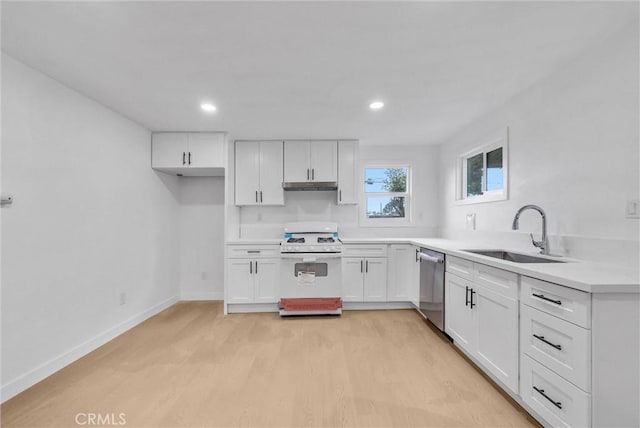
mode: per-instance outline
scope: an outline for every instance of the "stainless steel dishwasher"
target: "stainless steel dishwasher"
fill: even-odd
[[[444,267],[445,255],[441,253],[427,249],[421,248],[419,253],[420,265],[420,292],[419,311],[440,330],[444,332]]]

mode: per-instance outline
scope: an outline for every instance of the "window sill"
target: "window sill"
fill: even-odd
[[[484,203],[493,202],[503,201],[508,200],[508,195],[501,192],[494,194],[487,194],[479,196],[468,198],[455,200],[454,203],[456,205],[468,205]]]

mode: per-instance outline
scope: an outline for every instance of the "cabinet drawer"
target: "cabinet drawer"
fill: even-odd
[[[523,304],[520,309],[520,349],[532,358],[587,392],[591,391],[590,378],[590,338],[590,330],[588,330]]]
[[[590,328],[591,324],[591,303],[590,294],[585,292],[524,276],[521,276],[521,302],[568,321],[586,328]]]
[[[521,396],[524,402],[545,419],[547,423],[555,427],[559,426],[582,427],[590,426],[590,394],[583,391],[526,355],[522,354],[521,369]]]
[[[474,263],[474,281],[475,283],[506,297],[517,299],[518,297],[518,275],[515,273],[477,263]]]
[[[470,261],[456,257],[446,255],[446,271],[468,280],[473,280],[474,270],[474,263]]]
[[[344,257],[387,257],[387,245],[366,245],[352,244],[348,244],[343,246],[343,253],[342,253]]]
[[[255,258],[276,257],[280,257],[280,245],[228,245],[228,258],[241,258],[248,257]]]

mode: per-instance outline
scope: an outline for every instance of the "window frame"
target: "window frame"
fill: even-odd
[[[508,142],[509,138],[508,129],[504,132],[491,138],[486,138],[483,144],[465,152],[457,157],[457,166],[455,203],[458,205],[464,205],[508,200],[508,183],[509,171]],[[499,190],[495,190],[487,191],[487,153],[500,148],[502,148],[503,187]],[[471,196],[467,196],[467,160],[479,154],[483,155],[483,163],[482,188],[483,194]]]
[[[377,161],[375,162],[365,162],[360,165],[360,178],[359,182],[360,190],[360,226],[365,227],[395,227],[412,226],[412,221],[413,202],[412,199],[412,183],[413,167],[412,163],[404,161],[397,161],[383,162]],[[405,192],[366,192],[365,186],[366,176],[366,170],[372,168],[381,168],[385,169],[394,168],[407,168],[407,187]],[[367,205],[368,197],[399,197],[405,197],[405,217],[400,218],[396,217],[389,217],[369,218],[367,212]]]

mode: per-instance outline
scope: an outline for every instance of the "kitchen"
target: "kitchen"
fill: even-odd
[[[306,4],[296,3],[108,4],[2,2],[2,198],[2,240],[2,402],[6,401],[179,301],[224,301],[224,312],[277,312],[278,295],[266,293],[264,302],[256,301],[254,267],[262,273],[262,260],[281,261],[280,248],[286,222],[335,222],[342,245],[342,263],[349,259],[358,289],[343,301],[343,317],[326,322],[347,321],[359,309],[413,308],[416,300],[416,248],[430,248],[473,264],[510,271],[517,285],[509,299],[515,303],[520,321],[531,312],[521,295],[528,278],[566,286],[568,282],[615,284],[637,290],[638,252],[638,4],[633,2],[517,3]],[[239,143],[275,141],[282,151],[282,174],[286,174],[287,142],[296,141],[295,149],[319,140],[335,145],[336,190],[279,191],[277,204],[264,204],[267,188],[250,188],[249,202],[237,203],[238,177],[247,178],[250,169],[236,170]],[[551,257],[617,266],[563,276],[559,267],[523,265],[462,252],[469,249],[505,249],[536,256],[529,233],[541,240],[541,216],[530,209],[521,215],[518,231],[511,228],[519,207],[535,203],[545,211]],[[205,176],[188,177],[189,171],[158,172],[152,169],[152,143],[163,135],[188,141],[211,138],[219,155]],[[485,164],[502,147],[503,194],[480,203],[466,200],[465,169],[478,153]],[[366,170],[406,170],[406,187],[400,192],[366,192]],[[248,275],[254,275],[250,295],[228,296],[231,261],[242,259]],[[366,198],[405,198],[405,218],[375,218]],[[554,371],[596,410],[599,375],[592,374],[588,382]],[[622,422],[598,422],[599,414],[586,411],[570,425],[637,425],[638,415],[620,412]],[[598,351],[596,326],[586,314],[580,321],[562,320],[591,333],[591,352]],[[495,383],[543,424],[561,424],[535,412],[519,394]],[[377,296],[367,297],[366,262],[378,272]],[[179,150],[179,164],[199,161],[188,149]],[[341,203],[340,191],[350,184],[354,195],[349,203]],[[339,168],[350,161],[351,180],[342,180]],[[205,100],[218,106],[214,113],[199,111]],[[382,100],[384,108],[371,111],[369,103]],[[206,16],[216,16],[216,26],[208,26]],[[234,247],[247,255],[232,257]],[[456,282],[476,281],[459,275]],[[150,16],[163,27],[147,23]]]

